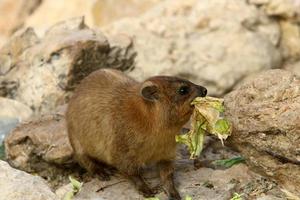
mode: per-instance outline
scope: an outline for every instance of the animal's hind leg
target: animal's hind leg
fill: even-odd
[[[99,166],[95,160],[85,154],[79,142],[73,140],[73,141],[72,145],[75,153],[75,158],[81,167],[85,168],[91,176],[98,175],[99,179],[104,180],[108,180],[110,179],[110,175],[107,173],[103,167]]]
[[[106,172],[106,171],[105,167],[102,167],[102,165],[98,165],[98,163],[94,160],[91,158],[83,154],[76,156],[76,160],[79,162],[80,166],[81,166],[86,169],[91,176],[93,176],[97,175],[97,178],[104,181],[110,180],[110,174]]]

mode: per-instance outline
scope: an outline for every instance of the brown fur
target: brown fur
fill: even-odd
[[[174,186],[173,179],[172,161],[175,157],[176,146],[175,139],[175,135],[178,134],[182,126],[189,120],[192,110],[190,103],[196,96],[202,96],[206,94],[206,89],[200,86],[195,85],[188,81],[174,77],[160,76],[153,77],[148,79],[144,82],[140,83],[130,78],[119,71],[106,69],[94,72],[84,79],[77,88],[69,103],[67,114],[67,122],[69,138],[79,164],[85,168],[91,173],[99,172],[99,168],[95,160],[117,168],[120,172],[129,177],[146,196],[153,196],[154,192],[148,187],[139,174],[139,169],[143,166],[152,163],[158,163],[160,167],[162,181],[167,188],[170,197],[177,199],[181,199]],[[188,95],[178,95],[178,88],[182,85],[186,85],[191,88]],[[145,88],[150,90],[142,90]]]

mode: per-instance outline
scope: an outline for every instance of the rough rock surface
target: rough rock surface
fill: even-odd
[[[135,46],[138,53],[136,60],[136,68],[128,74],[134,77],[140,79],[153,75],[161,74],[176,75],[189,78],[197,83],[207,86],[210,95],[221,95],[228,91],[240,80],[245,76],[252,73],[280,66],[281,56],[276,46],[279,42],[280,32],[278,24],[273,20],[269,18],[255,6],[247,4],[246,0],[234,1],[236,0],[227,0],[223,1],[215,0],[204,0],[200,1],[194,0],[183,1],[179,0],[169,0],[159,4],[140,17],[121,20],[105,27],[104,32],[109,34],[114,33],[122,33],[135,37]]]
[[[274,179],[283,187],[287,190],[300,196],[299,186],[300,184],[300,94],[300,79],[290,72],[282,70],[271,70],[246,79],[237,89],[225,96],[226,115],[234,123],[234,132],[231,138],[232,143],[243,155],[247,157],[250,164],[264,174]]]
[[[268,15],[273,16],[280,17],[288,19],[296,20],[300,21],[300,1],[298,0],[249,0],[249,2],[258,5],[260,5],[262,8]]]
[[[55,114],[45,116],[40,119],[29,122],[23,123],[11,132],[5,139],[5,146],[6,158],[10,165],[16,168],[29,172],[34,172],[38,173],[42,176],[54,178],[58,173],[63,173],[63,167],[73,164],[72,155],[73,151],[68,139],[66,127],[63,113],[64,107],[60,110],[62,111]],[[67,169],[64,173],[68,173]]]
[[[12,168],[5,162],[0,160],[0,189],[1,187],[0,198],[2,200],[30,200],[57,200],[58,198],[51,190],[47,185],[43,179],[37,176],[34,176],[18,170]]]
[[[58,105],[62,104],[67,100],[69,91],[73,89],[74,85],[91,72],[97,69],[106,67],[124,70],[130,69],[133,65],[134,61],[135,53],[132,49],[132,43],[131,39],[125,36],[116,36],[111,38],[111,43],[105,38],[101,32],[90,29],[84,24],[83,18],[77,18],[65,22],[59,23],[50,28],[42,39],[38,38],[33,29],[29,28],[16,34],[0,51],[0,93],[4,96],[15,99],[27,105],[33,110],[35,114],[46,113],[55,109]]]
[[[244,198],[254,199],[268,195],[268,196],[274,198],[284,199],[284,195],[278,188],[275,183],[264,178],[250,171],[246,165],[242,164],[234,166],[232,168],[224,170],[215,170],[208,168],[202,168],[195,170],[191,161],[185,160],[180,160],[176,166],[176,172],[175,181],[180,193],[183,198],[188,195],[197,200],[227,200],[231,198],[234,192],[243,193]],[[136,190],[128,180],[116,175],[109,181],[104,182],[96,179],[93,179],[89,182],[84,183],[81,191],[75,196],[74,200],[89,199],[97,199],[101,200],[108,199],[133,200],[139,200],[144,199]],[[158,174],[149,169],[144,174],[144,176],[151,186],[156,186],[159,182]],[[55,192],[61,199],[70,189],[70,185],[67,185],[60,188]],[[165,193],[161,192],[155,196],[162,200],[167,199]]]

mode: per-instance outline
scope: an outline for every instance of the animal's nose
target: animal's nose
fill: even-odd
[[[201,97],[205,97],[207,94],[207,89],[205,87],[199,86],[198,87],[198,95]]]

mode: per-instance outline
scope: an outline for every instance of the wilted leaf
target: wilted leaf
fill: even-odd
[[[192,103],[195,107],[192,117],[191,131],[186,134],[176,136],[176,141],[183,144],[187,145],[191,155],[190,158],[193,159],[199,156],[203,150],[204,136],[206,132],[216,135],[220,139],[223,145],[223,140],[227,139],[227,138],[231,133],[232,128],[230,123],[227,119],[223,118],[224,108],[223,103],[223,99],[216,98],[210,97],[203,97],[205,98],[197,97]]]

